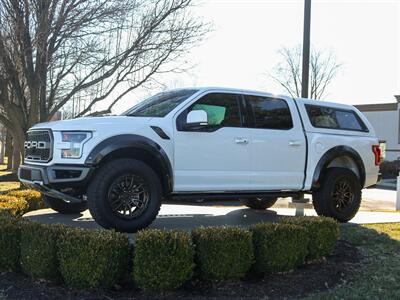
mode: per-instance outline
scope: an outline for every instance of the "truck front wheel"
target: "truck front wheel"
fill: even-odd
[[[318,215],[331,217],[341,222],[346,222],[352,219],[357,213],[361,203],[361,187],[358,179],[355,173],[348,169],[342,168],[328,168],[325,174],[320,188],[313,192],[313,205]]]
[[[264,197],[262,198],[254,198],[242,199],[242,203],[246,206],[253,209],[260,210],[264,210],[271,207],[276,203],[277,199],[278,198],[272,197]]]
[[[161,205],[162,193],[160,181],[154,170],[144,163],[140,161],[132,159],[118,159],[109,162],[101,167],[90,184],[87,191],[88,205],[91,215],[97,223],[105,228],[113,228],[119,231],[126,232],[135,232],[148,226],[156,217]]]
[[[62,214],[77,214],[82,212],[86,210],[87,208],[87,204],[86,202],[76,203],[70,203],[66,202],[61,199],[56,198],[48,196],[42,194],[42,198],[46,205],[52,209]]]

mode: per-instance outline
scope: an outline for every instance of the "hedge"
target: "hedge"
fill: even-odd
[[[313,259],[325,256],[331,252],[338,237],[338,223],[329,218],[297,217],[284,218],[280,224],[262,223],[251,226],[249,230],[236,227],[203,227],[193,230],[191,236],[188,232],[147,229],[137,233],[133,252],[127,235],[108,230],[92,230],[73,228],[61,225],[45,225],[12,216],[8,213],[0,216],[0,271],[22,271],[32,277],[53,280],[63,280],[68,286],[76,288],[110,288],[128,279],[145,291],[166,291],[176,289],[192,278],[194,271],[203,280],[217,281],[242,278],[253,266],[255,271],[262,273],[289,271],[304,263],[306,258]]]
[[[172,290],[180,287],[183,283],[191,278],[193,271],[194,265],[193,261],[194,251],[190,236],[188,233],[181,231],[165,231],[153,229],[149,229],[138,232],[135,243],[133,266],[133,278],[135,283],[141,288],[148,291],[161,291]]]
[[[0,208],[1,214],[9,214],[13,216],[22,216],[28,209],[28,204],[24,199],[12,196],[6,195],[0,195]]]
[[[20,248],[21,226],[21,222],[19,219],[4,215],[0,215],[0,271],[20,271]]]
[[[15,197],[24,199],[28,204],[28,206],[27,210],[30,211],[41,209],[46,207],[42,200],[41,193],[37,191],[28,189],[25,190],[17,190],[11,191],[6,194],[9,196],[13,196]]]
[[[282,219],[282,223],[294,224],[302,226],[307,229],[307,235],[309,238],[307,260],[313,260],[320,259],[327,256],[332,252],[339,235],[339,227],[337,221],[331,218],[323,217],[286,217]]]
[[[195,260],[198,267],[201,278],[205,280],[217,281],[229,279],[238,279],[243,278],[252,265],[254,256],[251,232],[247,230],[236,227],[200,227],[192,231],[192,236],[195,247]]]
[[[58,249],[59,269],[62,277],[67,285],[76,288],[108,288],[112,287],[120,281],[123,277],[127,275],[130,249],[129,241],[126,235],[109,230],[91,230],[65,227],[58,241]]]
[[[253,234],[253,238],[255,258],[255,270],[260,273],[275,272],[282,272],[291,270],[304,263],[307,252],[309,239],[307,235],[307,230],[301,226],[289,224],[261,223],[252,226],[251,230]]]
[[[4,194],[0,195],[0,213],[2,214],[6,213],[10,214],[14,216],[21,216],[27,212],[35,210],[44,208],[45,206],[40,193],[36,191],[32,190],[14,190]]]
[[[56,281],[60,280],[59,266],[57,256],[57,242],[60,235],[66,228],[61,225],[51,225],[34,222],[26,222],[21,229],[21,267],[23,272],[32,277],[46,279]]]

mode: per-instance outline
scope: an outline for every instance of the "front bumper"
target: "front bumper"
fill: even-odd
[[[26,184],[33,184],[35,183],[48,186],[49,185],[73,185],[85,182],[88,178],[91,172],[92,168],[84,166],[67,166],[61,165],[45,166],[41,166],[26,164],[19,166],[18,177],[20,181]]]
[[[26,185],[50,197],[61,199],[69,203],[82,202],[82,200],[67,193],[60,192],[60,190],[66,189],[85,190],[91,173],[92,168],[84,166],[69,166],[57,165],[46,167],[48,166],[41,166],[25,164],[19,167],[18,174],[19,180]]]

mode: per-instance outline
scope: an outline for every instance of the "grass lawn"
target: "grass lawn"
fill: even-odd
[[[0,193],[6,192],[6,191],[19,188],[20,187],[20,183],[15,181],[5,182],[0,181]],[[5,158],[5,164],[0,164],[0,176],[7,175],[11,173],[12,172],[6,171],[7,163],[7,158]],[[0,298],[1,300],[1,296]]]
[[[20,183],[18,182],[0,182],[0,193],[3,193],[8,191],[11,190],[20,188]]]
[[[7,175],[11,173],[10,171],[6,171],[7,165],[7,158],[6,156],[4,163],[5,164],[0,164],[0,176]]]
[[[312,295],[305,299],[400,299],[400,223],[392,223],[390,224],[348,225],[341,225],[341,238],[347,240],[357,247],[362,254],[363,258],[358,270],[355,270],[355,274],[352,279],[347,282],[343,282],[334,288],[325,292]]]

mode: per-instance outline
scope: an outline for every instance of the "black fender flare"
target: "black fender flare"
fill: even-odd
[[[323,170],[335,159],[339,157],[345,156],[349,157],[354,161],[358,168],[359,172],[360,178],[359,178],[361,186],[363,187],[365,183],[365,167],[361,157],[354,149],[348,146],[337,146],[328,150],[320,159],[314,171],[313,179],[312,184],[312,189],[316,189],[320,187],[320,182],[322,178],[323,174]]]
[[[105,158],[112,153],[121,150],[130,150],[134,151],[136,149],[143,151],[152,156],[157,162],[161,168],[162,173],[160,178],[162,182],[163,187],[166,188],[166,193],[172,192],[173,184],[173,172],[171,163],[166,153],[161,146],[152,140],[143,136],[131,134],[124,134],[111,137],[104,140],[94,147],[86,159],[85,164],[90,167],[98,167]]]

